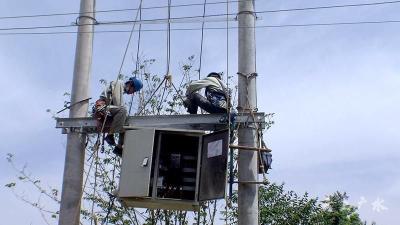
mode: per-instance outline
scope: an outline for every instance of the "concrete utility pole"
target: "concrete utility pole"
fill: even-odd
[[[256,96],[256,76],[252,76],[255,72],[256,59],[255,50],[255,36],[254,27],[256,18],[255,18],[253,1],[245,0],[238,1],[238,22],[239,26],[238,33],[238,81],[239,89],[238,108],[239,112],[249,112],[257,107]],[[259,221],[258,192],[258,184],[244,183],[247,181],[258,181],[257,155],[257,151],[239,151],[238,168],[239,166],[238,175],[239,182],[238,189],[238,225],[257,225]],[[251,124],[246,127],[242,127],[238,130],[239,146],[255,147],[257,142],[256,136],[258,130]]]
[[[78,19],[79,26],[78,31],[73,80],[71,95],[71,101],[70,118],[83,117],[87,117],[88,107],[88,101],[81,101],[88,98],[89,92],[89,84],[92,60],[93,41],[95,0],[81,0],[80,9],[80,15]],[[82,192],[85,149],[86,134],[71,131],[67,137],[67,142],[65,162],[62,191],[59,221],[59,225],[79,225],[80,217],[80,212]],[[78,102],[81,102],[75,105],[71,105]]]

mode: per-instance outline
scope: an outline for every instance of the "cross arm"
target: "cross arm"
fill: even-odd
[[[197,130],[218,130],[227,128],[227,124],[228,122],[226,114],[202,114],[192,115],[188,114],[186,115],[162,115],[140,116],[130,116],[127,120],[127,125],[131,127],[142,127],[184,129]],[[88,117],[83,118],[56,118],[56,128],[61,128],[64,134],[73,131],[77,132],[92,133],[96,133],[97,122],[94,118]],[[237,123],[251,124],[258,123],[263,129],[265,122],[265,114],[261,112],[252,114],[244,113],[236,116],[234,121]]]

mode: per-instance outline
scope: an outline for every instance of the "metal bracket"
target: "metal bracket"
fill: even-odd
[[[62,128],[62,134],[67,134],[71,132],[71,129],[69,128]]]
[[[181,129],[190,130],[204,130],[213,131],[226,129],[228,125],[228,122],[226,114],[214,114],[192,115],[189,114],[185,115],[166,115],[144,116],[132,116],[127,119],[126,125],[133,127],[143,127]],[[92,133],[97,133],[97,123],[96,119],[89,117],[83,118],[56,118],[56,128],[63,128],[63,133],[74,132],[79,130],[79,132]],[[235,117],[235,123],[245,126],[253,125],[257,123],[263,130],[265,127],[265,113],[241,113]]]

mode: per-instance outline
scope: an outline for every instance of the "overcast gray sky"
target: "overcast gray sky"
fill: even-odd
[[[349,203],[356,205],[362,201],[360,211],[363,219],[385,225],[394,225],[398,223],[400,179],[400,170],[398,166],[400,158],[400,104],[399,23],[273,28],[257,29],[257,43],[258,103],[260,111],[275,113],[275,125],[264,135],[269,147],[273,150],[274,162],[269,177],[272,182],[285,182],[287,188],[301,193],[306,191],[321,198],[337,190],[345,191],[350,195]],[[71,89],[76,34],[40,35],[4,35],[5,32],[23,32],[18,31],[0,31],[0,74],[2,82],[0,93],[1,116],[0,121],[2,125],[0,149],[3,158],[0,164],[0,190],[2,224],[44,224],[38,211],[16,199],[3,185],[14,180],[13,171],[6,162],[5,155],[9,152],[14,154],[19,165],[27,164],[33,175],[43,180],[44,184],[60,188],[64,161],[66,137],[54,128],[55,123],[46,109],[56,110],[62,108],[64,99],[63,93]],[[399,20],[400,3],[375,6],[261,14],[257,25],[274,25]],[[91,80],[91,97],[96,98],[100,89],[99,79],[115,80],[128,38],[128,33],[95,34],[93,66]],[[80,1],[43,1],[0,0],[0,16],[43,14],[59,12],[78,12]],[[226,47],[225,30],[205,30],[203,72],[226,71]],[[173,31],[171,46],[173,75],[179,76],[179,64],[194,53],[198,58],[200,46],[200,30],[190,31]],[[158,61],[153,70],[161,75],[165,69],[165,32],[147,32],[142,35],[141,55]],[[378,2],[384,0],[333,0],[329,1],[307,0],[256,0],[256,11],[340,4]],[[17,19],[0,19],[0,28],[32,26],[67,25],[75,21],[76,16]],[[137,8],[138,1],[119,0],[115,1],[97,1],[97,10],[129,8]],[[233,29],[229,32],[230,74],[234,75],[237,70],[237,31]],[[134,12],[121,12],[110,14],[97,14],[97,21],[130,20],[134,19]],[[202,6],[172,10],[172,17],[202,15]],[[123,71],[126,75],[132,72],[136,38],[135,34]],[[165,9],[143,11],[143,19],[159,18],[167,15]],[[207,7],[207,14],[225,13],[225,5]],[[96,30],[130,30],[129,26],[96,27]],[[171,4],[202,3],[202,0],[173,0]],[[145,6],[165,5],[167,1],[144,1]],[[379,212],[371,205],[380,201],[386,209]],[[144,29],[165,29],[165,25],[144,25]],[[60,31],[75,31],[76,28],[52,30],[33,30],[29,32]],[[200,24],[179,24],[172,27],[200,27]],[[225,23],[209,23],[207,27],[223,27]],[[34,198],[38,197],[26,187],[26,195]],[[236,4],[231,4],[231,11],[235,12]]]

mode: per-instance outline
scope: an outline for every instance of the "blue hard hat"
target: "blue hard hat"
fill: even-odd
[[[126,83],[126,84],[129,83],[134,87],[135,91],[136,92],[141,90],[143,86],[143,85],[142,81],[138,79],[135,77],[131,77]]]

